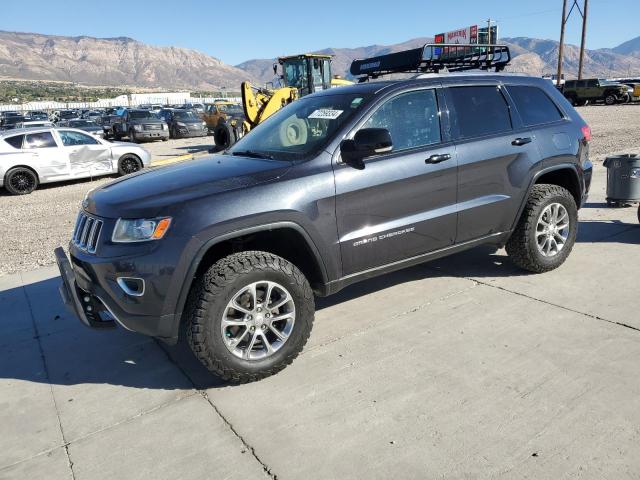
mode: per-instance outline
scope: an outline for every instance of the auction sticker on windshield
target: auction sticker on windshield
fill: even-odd
[[[323,109],[318,109],[308,116],[309,119],[337,119],[343,112],[343,110]]]

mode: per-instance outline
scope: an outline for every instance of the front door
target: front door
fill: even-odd
[[[103,144],[91,135],[73,130],[58,130],[63,145],[63,149],[68,157],[70,169],[70,176],[75,178],[96,175],[101,175],[112,172],[112,168],[110,150],[109,146]]]
[[[455,208],[456,198],[457,166],[455,146],[442,140],[439,103],[436,89],[430,88],[401,93],[384,102],[359,128],[386,128],[391,134],[393,148],[392,152],[366,159],[364,170],[358,170],[339,162],[335,168],[336,196],[336,213],[344,276],[402,260],[451,245],[455,239],[456,217]]]

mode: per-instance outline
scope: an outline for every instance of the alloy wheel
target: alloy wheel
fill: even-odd
[[[289,338],[293,330],[296,313],[293,298],[286,288],[276,282],[268,281],[259,281],[244,287],[235,294],[228,303],[224,311],[221,323],[221,332],[224,343],[228,350],[235,356],[245,360],[259,360],[269,357],[282,348]]]
[[[29,192],[34,188],[35,184],[35,179],[33,175],[26,172],[19,172],[11,176],[10,183],[14,190],[21,193]]]
[[[570,232],[570,218],[567,210],[561,203],[553,203],[545,207],[538,219],[536,227],[536,241],[539,252],[546,257],[552,257],[558,254],[565,246]]]

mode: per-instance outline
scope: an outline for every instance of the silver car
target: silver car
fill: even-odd
[[[109,142],[78,129],[70,128],[49,128],[33,128],[0,132],[0,187],[4,186],[9,193],[16,195],[28,194],[35,190],[39,184],[118,173],[122,175],[130,174],[150,165],[151,155],[146,149],[130,143]]]

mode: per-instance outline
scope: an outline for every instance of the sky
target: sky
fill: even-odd
[[[482,2],[467,0],[370,0],[366,1],[338,0],[309,1],[297,0],[226,2],[194,0],[134,0],[111,2],[91,0],[30,0],[26,3],[10,0],[0,0],[0,30],[74,36],[115,37],[126,36],[152,45],[194,48],[234,65],[253,58],[272,58],[282,55],[333,47],[337,48],[399,43],[416,37],[429,36],[474,24],[485,25],[489,16],[498,22],[501,37],[520,36],[559,40],[562,0],[486,0]],[[640,35],[640,25],[637,21],[637,0],[590,0],[587,34],[587,49],[610,48]],[[566,43],[580,43],[581,16],[575,10],[567,26]],[[585,0],[576,0],[581,5]]]

